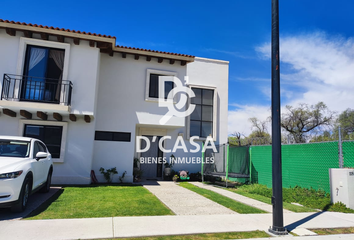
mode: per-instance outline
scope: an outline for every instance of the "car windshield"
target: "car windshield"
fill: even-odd
[[[30,142],[26,141],[8,140],[6,140],[0,139],[0,157],[17,157],[24,158],[29,156],[30,150]]]

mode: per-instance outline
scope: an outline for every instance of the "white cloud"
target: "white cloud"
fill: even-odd
[[[287,104],[295,106],[299,103],[315,104],[321,100],[328,106],[330,110],[340,112],[350,107],[353,108],[354,98],[354,38],[331,37],[321,32],[316,33],[282,37],[280,40],[281,80],[281,88],[283,99],[282,106]],[[257,116],[261,117],[271,113],[265,110],[270,107],[266,106],[238,106],[238,108],[229,112],[229,132],[236,131],[238,125],[233,122],[237,122],[241,125],[246,126],[246,123],[240,124],[250,117]],[[270,43],[265,43],[255,49],[260,53],[262,58],[270,61]],[[269,91],[264,88],[257,88],[261,93],[269,95]]]
[[[252,126],[248,119],[251,117],[256,117],[260,120],[266,120],[271,114],[270,110],[270,106],[245,105],[243,105],[231,104],[236,108],[233,110],[229,110],[228,119],[229,124],[228,125],[228,129],[230,134],[235,132],[239,132],[243,134],[248,135],[252,132],[251,128]]]

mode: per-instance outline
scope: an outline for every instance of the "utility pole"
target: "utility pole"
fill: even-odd
[[[339,155],[339,168],[343,168],[344,167],[343,158],[342,142],[341,129],[340,125],[338,128],[338,139]]]
[[[283,235],[287,234],[283,221],[283,207],[282,184],[281,138],[280,113],[280,67],[279,44],[279,4],[278,0],[272,0],[272,32],[271,47],[272,45],[271,56],[272,65],[271,67],[272,81],[271,85],[272,93],[272,141],[272,186],[273,194],[272,198],[273,212],[273,224],[269,231],[277,235]]]

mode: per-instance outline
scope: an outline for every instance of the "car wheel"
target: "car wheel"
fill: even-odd
[[[51,184],[51,181],[52,173],[50,170],[47,177],[47,180],[44,185],[40,191],[43,193],[45,193],[49,192]]]
[[[23,184],[20,194],[18,203],[16,205],[12,206],[11,210],[14,212],[21,212],[25,210],[27,206],[28,199],[31,191],[31,186],[30,181],[28,177],[26,177]]]

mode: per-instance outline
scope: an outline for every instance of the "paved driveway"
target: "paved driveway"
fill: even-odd
[[[27,207],[25,211],[20,213],[14,213],[9,210],[11,209],[1,209],[0,207],[0,221],[4,220],[8,220],[21,219],[25,217],[40,206],[58,191],[62,188],[60,187],[51,187],[50,191],[47,193],[41,193],[37,192],[30,196]]]
[[[227,214],[239,214],[223,206],[200,195],[194,192],[182,187],[178,186],[178,184],[170,181],[159,181],[152,185],[151,182],[142,183],[145,188],[146,188],[177,215],[204,215]]]

